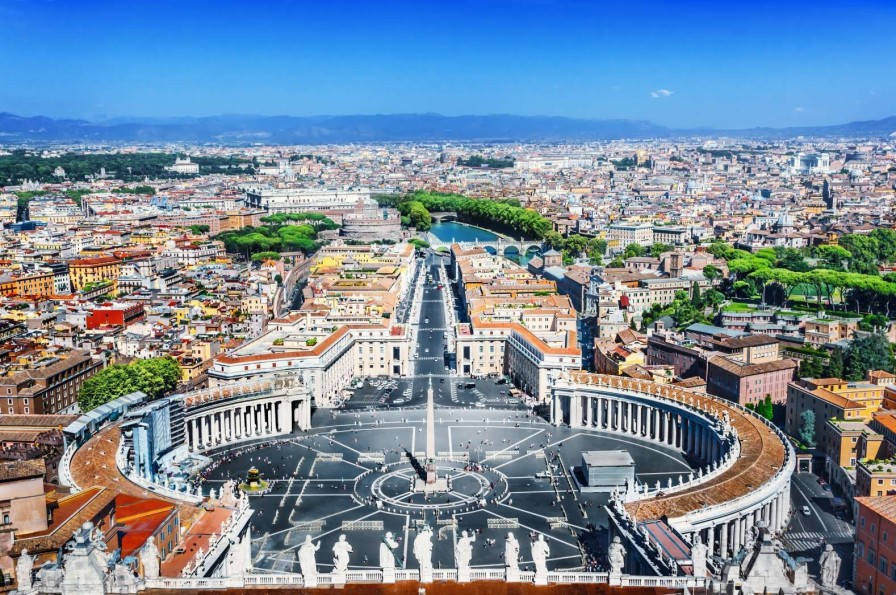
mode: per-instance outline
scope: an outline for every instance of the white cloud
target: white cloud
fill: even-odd
[[[804,108],[802,107],[796,107],[795,110],[797,112],[803,112],[804,110]]]
[[[666,89],[661,89],[650,92],[651,97],[655,98],[659,98],[668,97],[674,94],[674,91]]]

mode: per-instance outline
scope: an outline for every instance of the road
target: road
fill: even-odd
[[[446,325],[446,292],[452,290],[448,280],[443,278],[439,262],[442,257],[430,253],[420,267],[412,284],[423,284],[423,289],[419,296],[404,300],[398,314],[399,320],[409,324],[417,333],[411,352],[412,374],[408,378],[368,379],[363,388],[356,390],[353,396],[346,404],[346,409],[368,409],[372,407],[399,407],[403,408],[424,407],[426,390],[432,380],[436,407],[486,409],[493,407],[504,409],[526,409],[523,404],[507,395],[509,385],[497,384],[495,379],[474,379],[455,375],[450,366],[452,359],[446,351],[448,334],[455,331]],[[426,284],[427,273],[433,281]]]
[[[818,476],[810,473],[794,473],[791,484],[791,495],[794,511],[791,522],[782,539],[786,550],[794,555],[811,558],[810,572],[818,573],[817,560],[821,552],[822,543],[831,543],[842,558],[842,569],[852,569],[854,538],[854,527],[846,520],[847,516],[841,513],[834,513],[832,502],[835,494],[824,489],[818,482]],[[804,514],[803,507],[808,507],[809,515]],[[841,571],[841,578],[846,575]]]

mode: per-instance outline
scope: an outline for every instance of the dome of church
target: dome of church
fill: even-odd
[[[779,216],[776,225],[781,228],[786,227],[794,227],[794,220],[792,216],[787,212],[782,212]]]

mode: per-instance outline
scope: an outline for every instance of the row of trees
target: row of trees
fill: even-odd
[[[889,314],[896,306],[896,274],[879,275],[877,265],[869,266],[870,262],[890,262],[894,257],[891,250],[896,250],[896,232],[889,229],[877,229],[869,236],[846,235],[840,240],[848,246],[864,245],[868,251],[853,253],[842,245],[826,245],[800,250],[788,248],[762,249],[754,253],[735,249],[724,243],[714,243],[707,248],[713,255],[726,260],[733,280],[722,287],[733,297],[745,298],[762,296],[762,300],[786,305],[796,291],[807,296],[807,303],[812,295],[820,308],[824,299],[831,308],[855,309],[858,314],[863,311]],[[809,257],[814,260],[814,266],[808,262]]]
[[[461,195],[422,191],[418,191],[402,197],[384,196],[377,197],[381,204],[398,207],[404,216],[409,217],[411,224],[422,222],[426,226],[426,219],[423,215],[420,207],[428,212],[457,212],[462,219],[482,226],[509,230],[530,239],[543,240],[552,229],[551,222],[533,210],[522,208],[519,201],[515,199],[492,200],[467,198]],[[402,207],[406,203],[419,203],[408,207]],[[415,214],[411,212],[410,208],[415,208]]]
[[[514,165],[514,159],[509,157],[504,159],[496,158],[486,158],[480,155],[473,155],[465,159],[460,157],[457,161],[457,166],[475,167],[479,168],[484,166],[490,168],[498,169],[499,168],[512,168]]]
[[[882,370],[893,372],[896,367],[894,359],[893,347],[886,336],[880,333],[872,333],[868,335],[855,337],[845,349],[834,348],[825,360],[821,355],[810,354],[800,361],[800,376],[815,378],[830,377],[856,381],[864,379],[868,370]]]
[[[194,177],[190,174],[176,174],[165,169],[173,164],[177,155],[168,153],[139,153],[93,154],[71,153],[48,157],[22,150],[14,150],[10,154],[0,156],[0,185],[20,183],[25,180],[44,182],[59,182],[63,180],[53,174],[57,167],[63,167],[69,180],[83,180],[105,168],[107,173],[127,182],[141,181],[146,177],[177,178]],[[254,173],[254,162],[234,157],[195,157],[191,160],[200,165],[200,174],[223,173]]]
[[[292,222],[306,222],[312,224],[317,230],[332,229],[338,228],[337,224],[324,215],[319,213],[278,213],[259,218],[262,223],[277,225],[281,225]]]
[[[78,403],[82,412],[86,412],[124,395],[138,391],[145,392],[150,399],[157,398],[177,386],[182,374],[177,363],[172,357],[162,357],[136,361],[130,364],[118,364],[107,367],[84,382],[79,392]]]
[[[765,398],[753,404],[747,404],[746,408],[752,410],[770,421],[774,420],[775,409],[770,395],[766,395]]]
[[[401,203],[397,206],[402,216],[402,221],[406,226],[414,227],[420,231],[427,231],[431,228],[432,220],[430,213],[421,201],[412,200]]]
[[[647,327],[660,318],[668,316],[674,319],[678,328],[683,328],[695,323],[711,323],[712,316],[725,301],[725,297],[721,292],[711,289],[701,292],[699,285],[695,282],[692,287],[690,296],[684,291],[676,292],[673,302],[666,305],[655,303],[647,310],[642,313],[641,331],[646,331]]]
[[[571,235],[564,239],[558,232],[550,231],[543,238],[545,244],[563,253],[564,262],[570,262],[584,253],[592,264],[602,264],[602,258],[606,251],[607,243],[605,240],[598,238],[590,238],[576,234]]]
[[[244,254],[248,259],[259,253],[269,253],[266,257],[271,257],[270,253],[276,253],[279,258],[279,251],[294,252],[300,251],[306,254],[310,254],[318,249],[320,243],[316,241],[319,231],[339,228],[337,224],[328,218],[315,214],[299,214],[273,215],[262,219],[269,224],[258,227],[249,226],[239,230],[234,230],[221,233],[215,238],[224,242],[225,247],[228,252]],[[300,225],[289,224],[280,226],[277,221],[307,221]]]

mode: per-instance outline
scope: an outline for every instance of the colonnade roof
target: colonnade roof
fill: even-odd
[[[773,479],[775,475],[784,465],[786,457],[786,447],[781,437],[757,417],[744,412],[727,401],[702,394],[650,382],[574,371],[570,376],[572,382],[585,385],[599,383],[659,396],[680,402],[707,412],[713,412],[716,417],[728,413],[731,426],[736,430],[741,443],[741,455],[732,466],[712,481],[670,495],[650,498],[626,504],[627,511],[637,521],[681,517],[704,508],[725,503],[749,494]]]

